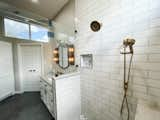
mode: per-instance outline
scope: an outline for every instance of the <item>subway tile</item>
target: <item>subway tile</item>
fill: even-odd
[[[136,41],[134,48],[134,54],[129,87],[128,95],[130,99],[130,106],[132,113],[131,120],[134,120],[136,108],[136,101],[140,99],[153,101],[153,97],[156,102],[160,99],[159,93],[160,93],[159,81],[160,77],[160,61],[160,44],[159,40],[160,36],[160,31],[159,20],[160,16],[159,12],[160,4],[159,0],[142,0],[138,1],[134,0],[112,0],[114,1],[106,0],[101,0],[98,2],[95,0],[76,0],[77,4],[76,16],[80,19],[80,22],[76,25],[79,32],[77,36],[76,46],[77,50],[76,51],[77,55],[91,53],[93,54],[93,70],[81,70],[82,110],[82,114],[85,114],[88,118],[88,120],[105,120],[106,117],[110,120],[119,120],[119,109],[123,92],[123,55],[120,55],[120,47],[124,38],[128,36],[133,37]],[[90,22],[95,19],[96,19],[102,22],[102,29],[97,33],[92,32],[89,27]],[[77,61],[79,64],[79,56]],[[127,58],[127,62],[129,62],[129,58]]]
[[[150,54],[149,57],[149,62],[160,62],[160,54]]]
[[[149,74],[149,78],[154,79],[160,80],[160,71],[150,71]]]

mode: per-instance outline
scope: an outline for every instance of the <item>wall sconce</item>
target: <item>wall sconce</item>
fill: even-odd
[[[69,47],[69,52],[74,52],[74,48],[73,47]]]
[[[66,68],[70,66],[68,65],[74,65],[75,64],[75,60],[74,56],[75,58],[74,54],[75,48],[74,50],[74,45],[67,45],[67,47],[62,50],[60,47],[54,49],[53,54],[53,58],[54,56],[53,61],[59,65],[61,67],[65,69]],[[66,67],[63,67],[63,65],[66,65]]]
[[[72,57],[70,57],[69,60],[70,63],[74,62],[74,58]]]
[[[59,55],[58,48],[55,48],[54,52],[53,50],[53,57],[54,55],[53,61],[57,63],[58,65],[59,61]]]
[[[69,45],[68,52],[68,60],[70,65],[74,65],[75,61],[74,56],[74,50],[75,52],[74,47],[73,45]]]

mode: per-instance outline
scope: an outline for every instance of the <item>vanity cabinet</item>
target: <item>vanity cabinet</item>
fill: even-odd
[[[56,77],[53,77],[50,79],[46,77],[41,77],[40,87],[41,97],[42,100],[52,115],[55,119],[56,120],[79,120],[80,118],[81,107],[80,100],[80,77],[79,73],[69,73],[71,74],[67,74]]]
[[[55,116],[55,112],[54,107],[55,109],[54,105],[55,107],[55,102],[54,93],[53,89],[52,84],[49,83],[42,78],[41,77],[40,85],[40,89],[41,99],[44,103],[49,111],[52,115],[54,118]]]
[[[56,115],[57,119],[55,120],[80,120],[81,107],[80,100],[80,77],[79,73],[70,73],[72,74],[64,75],[63,75],[59,77],[55,78],[55,82],[56,98],[56,108],[57,112]]]

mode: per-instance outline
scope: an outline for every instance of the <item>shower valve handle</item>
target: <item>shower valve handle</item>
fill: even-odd
[[[128,83],[125,83],[124,86],[125,91],[127,91],[128,87]]]

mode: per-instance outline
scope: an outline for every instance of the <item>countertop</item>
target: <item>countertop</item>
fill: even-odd
[[[42,79],[47,83],[50,85],[52,85],[52,83],[53,81],[51,80],[63,80],[63,78],[67,78],[73,76],[79,75],[81,73],[79,72],[71,72],[73,73],[68,73],[57,76],[58,77],[52,76],[46,76],[48,75],[40,76],[41,80]]]
[[[61,80],[61,79],[73,76],[79,75],[81,73],[79,72],[70,72],[72,73],[68,73],[57,76],[58,77],[52,76],[52,79],[57,80]]]
[[[52,85],[53,80],[52,82],[52,80],[53,79],[46,76],[40,76],[40,78],[50,85]]]

